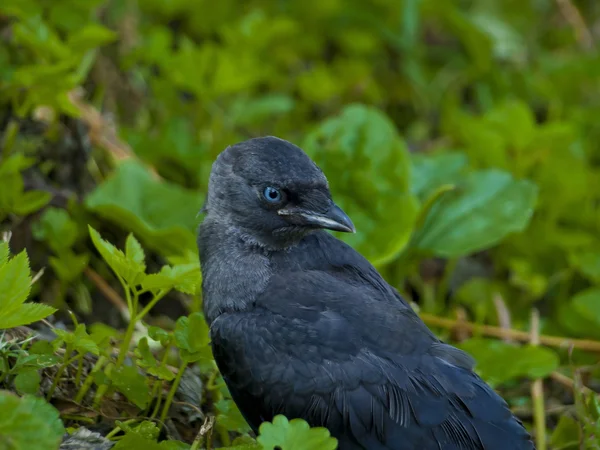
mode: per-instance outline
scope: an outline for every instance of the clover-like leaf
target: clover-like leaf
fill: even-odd
[[[409,240],[418,213],[418,200],[410,191],[410,163],[407,150],[392,121],[382,112],[374,108],[358,104],[354,104],[345,108],[340,115],[327,120],[308,136],[303,145],[307,152],[323,170],[327,174],[334,201],[340,205],[355,223],[357,230],[356,234],[340,234],[339,237],[350,244],[375,264],[382,264],[391,260],[402,250]]]
[[[260,433],[257,440],[262,446],[264,450],[272,450],[276,448],[283,450],[311,450],[315,449],[326,450],[335,450],[337,447],[337,439],[331,437],[330,432],[325,428],[320,427],[314,428],[310,428],[307,422],[301,419],[294,419],[290,421],[284,416],[278,415],[274,417],[273,422],[263,422],[259,429]]]
[[[65,431],[57,410],[51,405],[42,399],[27,395],[21,398],[7,391],[0,391],[0,444],[7,443],[1,448],[8,448],[12,450],[49,449],[57,449]]]

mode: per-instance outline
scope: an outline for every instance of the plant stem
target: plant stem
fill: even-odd
[[[103,384],[99,385],[94,398],[93,405],[94,409],[99,407],[100,402],[108,389],[110,385],[110,381],[108,384]],[[105,369],[105,373],[110,380],[110,375],[112,371],[115,366],[110,362]]]
[[[46,399],[48,401],[50,401],[61,378],[66,368],[68,367],[70,354],[72,353],[72,349],[73,345],[71,344],[67,344],[65,352],[62,363],[58,369],[55,375],[51,386],[47,394]]]
[[[137,316],[134,316],[136,321],[142,320],[145,315],[155,306],[157,302],[163,298],[170,290],[165,290],[158,293],[157,293],[154,297],[144,308]]]
[[[119,349],[119,353],[116,364],[115,368],[118,369],[121,367],[128,353],[137,320],[136,316],[138,300],[139,295],[135,292],[132,300],[128,288],[127,293],[127,297],[128,305],[131,305],[130,314],[131,319],[129,321],[123,341]]]
[[[83,355],[79,355],[80,357],[78,363],[78,365],[75,380],[75,384],[78,386],[80,384],[83,367],[84,356]]]
[[[168,394],[160,417],[160,420],[163,424],[165,420],[171,405],[174,397],[179,385],[183,374],[187,366],[187,361],[183,360],[180,365],[176,376],[170,389]]]
[[[101,355],[84,381],[83,385],[78,392],[74,400],[77,403],[81,403],[84,397],[93,383],[94,379],[94,374],[99,371],[102,367],[107,361],[107,358]]]

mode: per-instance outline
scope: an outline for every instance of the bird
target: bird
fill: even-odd
[[[212,164],[197,240],[202,274],[203,313],[208,325],[213,356],[234,402],[254,432],[277,415],[305,420],[311,427],[325,427],[337,439],[340,450],[529,450],[535,448],[529,433],[500,396],[474,372],[475,361],[467,353],[438,339],[394,287],[388,284],[368,260],[329,231],[355,233],[353,221],[333,200],[326,175],[300,147],[274,136],[252,138],[223,149]]]

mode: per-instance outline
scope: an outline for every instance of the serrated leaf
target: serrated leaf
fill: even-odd
[[[17,391],[21,394],[26,394],[35,395],[38,393],[41,381],[41,377],[38,371],[32,370],[26,372],[18,373],[14,380],[14,384]],[[0,440],[1,443],[1,437]]]
[[[57,410],[52,406],[42,399],[27,395],[21,398],[7,391],[0,391],[0,442],[10,443],[10,447],[4,447],[13,450],[29,450],[37,448],[50,449],[58,448],[65,430]]]
[[[166,255],[174,255],[196,248],[195,233],[197,226],[197,212],[202,204],[202,198],[199,193],[186,190],[176,185],[155,180],[145,167],[138,163],[131,161],[121,164],[115,172],[92,193],[86,198],[86,204],[89,209],[103,217],[114,222],[131,231],[148,247]]]
[[[113,370],[110,374],[110,378],[114,386],[132,402],[141,409],[144,409],[147,405],[150,399],[150,391],[147,383],[147,379],[133,366],[123,366],[117,370]]]
[[[344,109],[340,115],[326,120],[306,138],[303,147],[327,175],[334,200],[352,219],[357,229],[355,234],[341,233],[337,236],[347,242],[376,265],[385,263],[397,256],[409,240],[418,213],[418,200],[410,191],[410,162],[406,146],[396,130],[392,121],[382,112],[374,108],[358,104],[352,104]]]
[[[193,264],[184,264],[172,266],[163,266],[159,273],[147,275],[142,284],[143,289],[155,292],[161,290],[169,290],[173,288],[185,293],[192,294],[196,293],[201,280],[199,263]]]
[[[145,276],[139,265],[129,260],[122,251],[115,247],[107,241],[101,238],[100,234],[89,225],[89,230],[92,241],[104,260],[118,276],[122,278],[131,286],[136,286],[141,283],[142,283]]]
[[[0,311],[0,329],[6,329],[29,324],[43,319],[56,312],[56,308],[41,304],[33,303],[25,303],[18,307],[18,309],[6,312],[7,311]]]
[[[281,415],[274,416],[273,422],[263,422],[260,426],[257,440],[262,446],[264,450],[272,450],[277,447],[283,450],[312,450],[316,449],[325,450],[335,450],[337,447],[337,439],[330,436],[330,432],[325,428],[320,427],[314,428],[310,428],[307,422],[301,419],[294,419],[290,421],[285,417]]]
[[[196,361],[201,355],[202,350],[206,349],[210,341],[209,334],[209,328],[201,313],[196,312],[187,317],[181,317],[177,320],[174,334],[176,345],[182,352],[182,357],[190,362]]]
[[[145,272],[146,268],[145,259],[145,254],[143,249],[141,245],[137,239],[130,233],[127,238],[126,242],[126,246],[125,255],[128,261],[136,265],[136,268],[141,272]]]
[[[15,256],[3,265],[0,269],[0,320],[5,316],[14,310],[18,309],[25,301],[29,295],[31,282],[28,254],[24,251]]]
[[[528,224],[533,212],[537,197],[537,186],[526,180],[516,180],[508,173],[496,170],[487,170],[469,174],[457,185],[455,189],[444,194],[431,208],[422,227],[416,231],[411,245],[415,248],[432,253],[439,257],[457,258],[494,245],[508,234],[524,230]]]

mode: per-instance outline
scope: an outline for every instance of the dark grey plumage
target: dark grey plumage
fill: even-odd
[[[203,275],[204,313],[209,323],[214,357],[236,403],[253,429],[278,414],[303,418],[314,426],[326,426],[339,441],[340,450],[365,449],[523,450],[534,448],[528,433],[510,411],[504,401],[472,371],[473,361],[467,354],[438,340],[408,305],[365,258],[321,228],[354,231],[350,219],[333,203],[325,176],[301,149],[283,140],[269,137],[250,140],[225,149],[214,163],[198,241]]]

